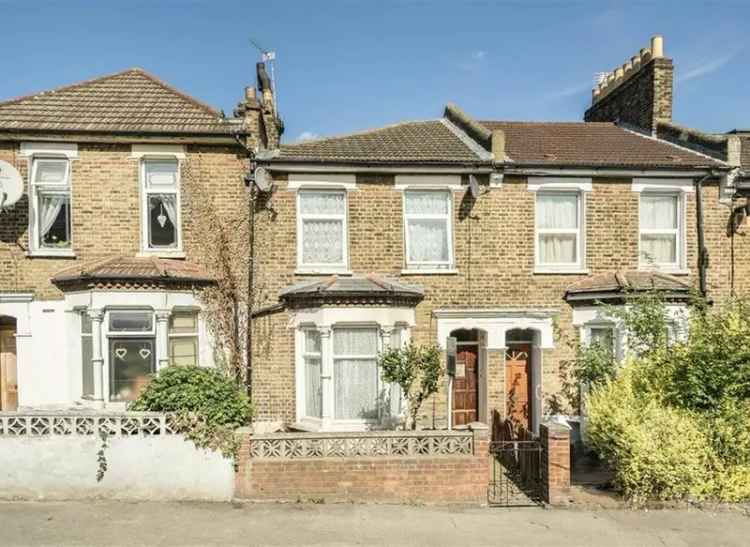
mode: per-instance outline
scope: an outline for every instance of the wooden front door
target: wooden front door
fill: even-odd
[[[509,344],[506,353],[505,365],[506,417],[512,421],[515,426],[522,426],[528,430],[531,430],[531,397],[532,393],[531,382],[531,345],[527,343],[519,343],[517,344]]]
[[[0,327],[0,410],[5,411],[13,411],[17,409],[18,403],[18,394],[16,360],[16,348],[15,329],[4,328]]]
[[[478,345],[459,345],[456,360],[456,374],[453,381],[453,426],[459,426],[468,424],[478,420]]]

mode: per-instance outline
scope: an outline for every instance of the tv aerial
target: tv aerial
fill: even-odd
[[[271,85],[274,96],[275,97],[276,111],[278,111],[278,93],[275,81],[275,67],[276,53],[275,51],[267,50],[259,45],[254,39],[250,38],[250,42],[261,54],[261,60],[264,62],[269,62],[271,74]]]
[[[21,175],[16,168],[6,161],[0,160],[0,210],[13,206],[21,197],[23,192],[23,183]]]

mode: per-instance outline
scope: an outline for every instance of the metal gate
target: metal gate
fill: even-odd
[[[490,450],[492,457],[492,475],[488,490],[488,504],[498,506],[520,506],[541,505],[543,501],[542,458],[542,446],[540,441],[523,428],[515,428],[509,420],[501,422],[496,410],[493,417],[493,432]]]

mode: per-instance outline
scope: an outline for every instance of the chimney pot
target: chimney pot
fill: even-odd
[[[661,58],[664,56],[663,47],[663,37],[660,35],[656,35],[651,38],[650,48],[651,52],[651,58]]]
[[[251,86],[247,86],[249,87],[245,87],[245,99],[248,100],[252,100],[256,99],[256,91],[255,87]]]

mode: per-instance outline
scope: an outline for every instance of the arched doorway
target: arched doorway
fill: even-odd
[[[536,432],[538,425],[540,368],[537,333],[529,329],[514,329],[506,332],[505,373],[505,394],[506,418],[510,419],[516,426],[520,426],[529,431]]]
[[[16,342],[16,334],[17,328],[15,318],[4,316],[0,316],[0,410],[5,411],[13,411],[17,409],[18,405],[17,357]]]

